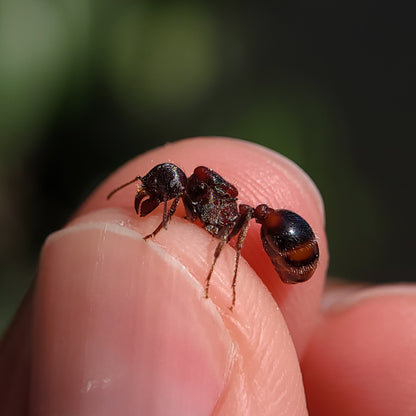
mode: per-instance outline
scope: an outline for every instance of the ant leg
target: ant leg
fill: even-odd
[[[205,298],[209,298],[208,294],[210,283],[211,276],[213,272],[216,262],[224,246],[228,241],[228,238],[222,238],[216,248],[214,254],[214,258],[208,275],[206,279],[205,290]]]
[[[229,309],[232,311],[235,305],[236,299],[236,290],[237,276],[238,268],[240,257],[241,250],[248,231],[249,226],[249,222],[252,217],[252,211],[250,210],[243,214],[243,220],[238,236],[236,248],[236,254],[235,261],[234,274],[232,284],[232,303]]]
[[[148,238],[156,236],[161,229],[163,228],[167,229],[167,225],[170,220],[172,216],[175,212],[177,208],[180,198],[181,197],[176,197],[178,198],[175,198],[170,207],[169,211],[167,213],[167,201],[164,201],[164,205],[163,218],[161,222],[155,230],[150,234],[144,237],[144,240],[148,239]]]
[[[175,198],[171,205],[171,206],[168,213],[167,213],[165,225],[165,229],[167,229],[167,225],[171,218],[175,212],[179,203],[180,199],[180,197],[176,197],[178,198]]]

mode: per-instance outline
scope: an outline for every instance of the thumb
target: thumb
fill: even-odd
[[[202,285],[209,261],[195,258],[193,247],[199,246],[201,253],[207,252],[214,242],[206,232],[180,219],[173,219],[169,233],[160,233],[158,244],[151,241],[144,242],[138,228],[151,229],[159,219],[155,217],[138,222],[126,211],[110,208],[85,215],[49,238],[43,249],[35,298],[31,408],[34,414],[61,414],[64,410],[77,415],[103,414],[189,415],[228,414],[276,414],[285,411],[293,415],[306,413],[300,374],[295,351],[283,319],[272,298],[246,263],[242,262],[239,286],[240,304],[252,305],[248,312],[240,307],[233,312],[229,311],[229,276],[232,266],[233,250],[227,247],[214,274],[218,284],[212,295],[219,308],[203,297]],[[249,293],[247,302],[240,298]]]

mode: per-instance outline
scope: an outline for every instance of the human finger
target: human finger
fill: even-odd
[[[218,138],[193,138],[169,144],[140,156],[123,166],[98,189],[81,209],[80,214],[109,206],[132,207],[134,195],[127,188],[116,197],[106,202],[106,195],[113,189],[130,178],[147,173],[154,165],[168,161],[175,163],[189,175],[198,164],[208,166],[220,174],[229,182],[235,185],[239,192],[239,202],[256,206],[263,202],[274,208],[285,208],[296,212],[307,220],[316,234],[320,250],[320,258],[318,267],[312,279],[307,282],[296,285],[285,285],[278,277],[270,260],[264,251],[260,237],[260,226],[252,221],[243,247],[242,254],[266,285],[280,307],[289,328],[299,356],[301,356],[315,323],[321,299],[321,295],[328,261],[328,253],[324,225],[324,210],[322,200],[316,188],[308,176],[296,164],[279,154],[256,144],[234,139]],[[237,286],[237,299],[245,295]],[[183,208],[179,207],[177,216],[184,216]],[[161,215],[159,210],[153,215]],[[208,257],[213,252],[209,250]]]
[[[327,296],[326,306],[303,360],[302,367],[310,414],[323,416],[336,414],[342,416],[361,414],[382,416],[386,415],[413,415],[416,411],[416,381],[415,377],[416,363],[416,324],[416,286],[409,284],[401,284],[357,289],[345,287],[330,290]]]

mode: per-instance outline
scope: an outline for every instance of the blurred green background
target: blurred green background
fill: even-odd
[[[59,228],[94,187],[118,166],[139,153],[169,141],[196,135],[224,135],[242,138],[263,144],[290,157],[311,175],[322,192],[326,204],[327,228],[331,251],[330,274],[353,279],[378,282],[416,280],[413,266],[416,228],[413,217],[415,113],[415,56],[416,32],[411,5],[396,3],[384,6],[370,1],[352,2],[308,1],[288,2],[276,1],[272,7],[264,2],[243,1],[233,2],[57,0],[53,1],[0,0],[0,333],[6,326],[36,272],[37,259],[42,242],[49,233]]]

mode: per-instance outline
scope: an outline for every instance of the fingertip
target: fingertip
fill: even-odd
[[[259,225],[252,222],[241,254],[250,264],[266,285],[281,308],[293,337],[299,356],[301,356],[316,320],[328,262],[328,254],[324,223],[324,213],[322,199],[316,187],[307,175],[295,164],[283,156],[259,145],[241,140],[217,137],[200,137],[178,141],[150,151],[129,162],[121,168],[102,185],[81,208],[78,215],[111,206],[132,207],[133,192],[126,189],[110,201],[104,200],[107,194],[126,180],[148,171],[158,163],[171,162],[178,165],[189,176],[197,165],[202,165],[212,168],[239,190],[239,203],[247,203],[254,206],[263,202],[274,208],[286,208],[299,214],[309,223],[317,236],[320,252],[320,258],[318,267],[310,281],[296,285],[286,285],[280,281],[272,264],[263,249],[259,233]],[[175,216],[184,217],[184,210],[180,205]]]
[[[416,366],[415,354],[416,342],[414,335],[414,322],[416,322],[416,288],[411,285],[388,285],[382,287],[357,290],[339,289],[337,294],[332,293],[321,321],[317,327],[306,352],[302,365],[309,408],[312,414],[323,415],[345,415],[358,414],[375,415],[410,414],[412,409],[416,409],[414,370]],[[344,296],[341,296],[340,290],[344,290]]]

